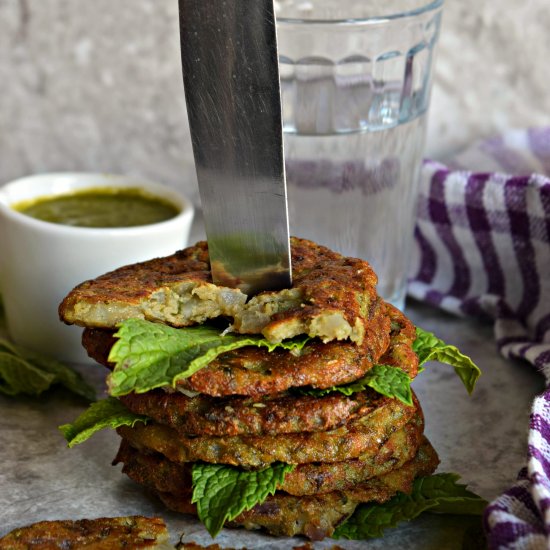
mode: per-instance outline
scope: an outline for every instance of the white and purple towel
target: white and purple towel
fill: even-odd
[[[514,486],[490,504],[485,513],[484,522],[490,549],[529,549],[550,548],[550,127],[511,132],[479,143],[454,159],[448,166],[428,160],[423,167],[414,259],[409,288],[409,295],[455,313],[493,319],[498,348],[505,357],[513,357],[530,361],[546,378],[547,390],[534,400],[529,431],[527,466],[522,469]]]

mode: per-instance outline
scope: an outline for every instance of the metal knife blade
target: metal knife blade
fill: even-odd
[[[281,103],[273,0],[179,0],[180,33],[183,75],[188,117],[211,262],[212,277],[215,283],[241,288],[246,294],[289,287],[291,282],[289,230],[283,148]]]

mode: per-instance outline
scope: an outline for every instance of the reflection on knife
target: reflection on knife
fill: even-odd
[[[281,106],[273,0],[256,0],[249,2],[238,0],[179,0],[182,65],[188,116],[211,261],[212,276],[215,283],[240,288],[248,295],[262,290],[278,289],[291,286],[290,250],[283,149]]]

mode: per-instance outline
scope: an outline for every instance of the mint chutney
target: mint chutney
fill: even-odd
[[[178,215],[180,211],[178,207],[169,201],[149,193],[139,188],[90,188],[79,191],[20,202],[11,206],[14,210],[40,220],[58,224],[81,227],[100,228],[129,227],[152,224],[170,219]]]

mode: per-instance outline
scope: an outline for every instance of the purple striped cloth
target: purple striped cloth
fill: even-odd
[[[547,390],[534,400],[529,431],[527,464],[520,472],[515,485],[491,503],[485,513],[484,522],[490,549],[527,549],[550,548],[550,128],[513,131],[478,143],[446,164],[426,160],[423,168],[414,258],[409,285],[409,295],[455,313],[492,319],[498,348],[504,356],[527,360],[546,377]]]

